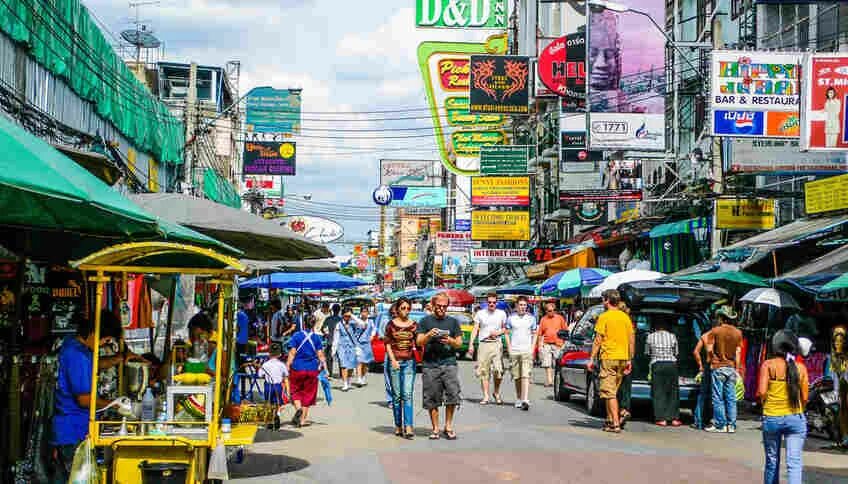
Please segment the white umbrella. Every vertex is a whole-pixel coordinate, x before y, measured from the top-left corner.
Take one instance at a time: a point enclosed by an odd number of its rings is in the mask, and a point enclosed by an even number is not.
[[[588,298],[601,298],[604,291],[618,288],[622,284],[639,281],[646,281],[659,279],[665,275],[659,272],[639,269],[633,269],[623,272],[615,273],[609,276],[600,284],[592,288],[589,294]]]
[[[773,288],[756,288],[745,294],[740,300],[753,303],[765,304],[781,308],[789,308],[800,309],[799,304],[791,295]]]

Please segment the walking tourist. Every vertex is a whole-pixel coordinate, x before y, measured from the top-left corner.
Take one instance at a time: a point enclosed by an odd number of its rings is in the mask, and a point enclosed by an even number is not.
[[[762,429],[765,454],[764,484],[777,484],[779,480],[781,443],[785,440],[786,454],[786,464],[789,484],[802,484],[802,454],[807,428],[804,408],[808,399],[809,386],[807,369],[804,364],[795,361],[798,345],[797,337],[792,332],[780,330],[773,337],[771,343],[774,356],[760,365],[756,396],[762,402]]]
[[[469,341],[469,357],[473,358],[475,350],[474,344],[479,336],[479,344],[476,350],[477,354],[477,375],[480,379],[483,396],[480,402],[481,406],[490,403],[490,385],[489,378],[492,377],[494,382],[494,390],[491,394],[497,404],[503,404],[500,392],[500,388],[503,376],[503,349],[502,336],[506,331],[506,324],[507,314],[502,310],[497,308],[498,298],[496,293],[488,293],[487,298],[487,307],[478,311],[474,317],[474,324]]]
[[[407,299],[402,297],[395,304],[397,315],[387,325],[384,338],[389,370],[393,401],[392,406],[395,429],[395,435],[410,439],[414,437],[413,416],[413,393],[416,370],[414,355],[417,323],[409,318],[412,303]]]
[[[527,312],[529,302],[525,296],[519,296],[516,305],[516,311],[507,320],[506,327],[507,331],[506,338],[509,354],[511,372],[515,382],[516,394],[515,407],[526,411],[530,408],[529,391],[533,365],[533,349],[535,345],[535,340],[537,327],[536,318],[531,314]]]
[[[371,340],[376,333],[373,322],[369,316],[369,310],[366,308],[362,308],[359,317],[351,328],[357,345],[355,352],[357,363],[357,378],[355,383],[358,387],[367,385],[368,366],[374,361],[373,350],[371,344]]]
[[[603,428],[605,432],[621,433],[621,422],[617,394],[620,385],[625,374],[629,374],[632,369],[632,359],[634,355],[635,337],[630,317],[618,308],[620,297],[618,290],[608,290],[603,293],[603,303],[606,311],[599,316],[595,328],[596,337],[593,343],[590,360],[587,367],[590,372],[594,371],[596,358],[600,358],[600,380],[599,397],[605,401],[606,413],[607,417]]]
[[[713,424],[703,430],[715,433],[734,433],[736,429],[737,406],[736,397],[736,382],[742,367],[741,356],[742,332],[733,325],[737,318],[737,313],[729,306],[722,306],[716,313],[719,324],[710,331],[710,335],[707,341],[707,351],[710,359],[712,383]]]
[[[292,401],[296,410],[291,422],[295,426],[302,427],[312,425],[308,420],[310,406],[315,405],[319,383],[318,378],[319,371],[327,365],[320,336],[314,333],[313,328],[315,321],[310,315],[305,315],[302,321],[302,330],[294,334],[290,340],[287,365],[290,370],[289,375]]]
[[[387,406],[391,408],[393,405],[394,399],[391,380],[390,370],[391,366],[388,353],[387,351],[384,355],[383,372]],[[385,332],[388,325],[393,319],[397,317],[397,307],[400,302],[396,302],[390,305],[388,309],[388,317],[382,319],[377,329],[377,337],[384,341],[385,346]]]
[[[568,330],[568,326],[563,316],[556,311],[556,302],[549,301],[544,304],[545,310],[544,316],[540,319],[536,337],[536,345],[541,363],[541,367],[545,369],[546,382],[545,387],[552,387],[554,378],[555,360],[561,353],[564,342],[558,335],[559,331]]]
[[[342,381],[342,391],[346,391],[350,390],[350,383],[351,373],[356,371],[357,364],[356,349],[358,347],[354,335],[352,312],[349,308],[344,308],[342,315],[342,319],[336,327],[335,333],[333,339],[334,347],[331,353],[336,355],[338,359]]]
[[[678,342],[676,336],[669,331],[669,322],[662,318],[656,325],[656,330],[648,335],[646,343],[646,354],[650,361],[651,387],[651,398],[653,407],[655,425],[662,426],[670,425],[676,427],[680,426],[679,410],[678,353]]]
[[[620,423],[622,430],[631,417],[630,408],[631,408],[633,376],[632,371],[625,374],[619,387],[617,394],[617,398],[619,407]],[[631,310],[624,301],[619,301],[617,308],[629,316],[631,315]],[[632,316],[631,318],[634,334],[636,330],[635,323],[634,325]]]
[[[457,436],[453,427],[454,413],[461,400],[460,387],[457,371],[456,351],[462,344],[462,335],[460,325],[456,319],[446,314],[450,299],[446,293],[438,293],[432,300],[433,314],[423,318],[418,325],[417,346],[424,349],[422,378],[423,406],[429,413],[432,427],[430,440],[440,439],[439,424],[439,407],[445,405],[445,422],[442,434],[449,440],[455,440]]]
[[[332,305],[331,311],[331,315],[326,318],[323,327],[323,335],[325,339],[325,346],[329,348],[333,348],[336,329],[341,319],[341,306],[337,303]],[[330,356],[327,360],[327,369],[329,378],[333,378],[334,363],[335,358],[332,352]]]

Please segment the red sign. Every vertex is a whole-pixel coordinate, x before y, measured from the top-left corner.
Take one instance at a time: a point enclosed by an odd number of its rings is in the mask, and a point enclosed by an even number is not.
[[[575,107],[580,104],[585,105],[586,73],[585,34],[579,33],[564,36],[552,41],[540,54],[538,60],[539,77],[542,83],[553,92],[564,98],[570,98]]]
[[[438,66],[440,82],[443,89],[447,91],[464,91],[467,93],[470,86],[470,58],[447,58],[439,61]]]
[[[547,262],[561,256],[566,255],[571,251],[567,248],[537,247],[527,251],[527,257],[531,263],[536,263]]]

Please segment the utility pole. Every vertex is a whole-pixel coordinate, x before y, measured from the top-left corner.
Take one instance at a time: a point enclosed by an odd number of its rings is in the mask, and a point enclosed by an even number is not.
[[[721,138],[717,137],[712,137],[712,160],[713,166],[711,178],[714,180],[713,190],[715,194],[720,195],[724,192],[724,176],[722,158],[722,145]],[[715,256],[722,244],[721,231],[717,227],[717,212],[718,196],[713,201],[711,232],[711,241],[710,246],[712,255]],[[723,16],[715,15],[712,20],[712,36],[713,48],[717,49],[721,48],[722,28],[721,20]]]
[[[189,76],[189,83],[184,114],[185,118],[185,137],[188,139],[195,134],[197,116],[196,115],[197,93],[196,83],[197,79],[197,64],[193,61],[190,65]],[[197,155],[197,149],[196,144],[193,144],[190,151],[185,151],[186,157],[184,170],[184,179],[192,194],[196,194],[195,179],[195,167]]]

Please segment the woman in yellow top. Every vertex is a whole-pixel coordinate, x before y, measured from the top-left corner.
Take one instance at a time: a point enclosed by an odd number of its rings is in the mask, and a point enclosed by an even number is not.
[[[762,428],[765,453],[764,484],[775,484],[779,483],[781,441],[785,438],[788,484],[802,484],[802,452],[807,429],[804,407],[808,399],[809,386],[807,368],[801,363],[795,361],[795,355],[798,350],[798,341],[793,332],[780,330],[771,338],[773,357],[763,362],[759,371],[757,395],[762,404],[763,412]]]

